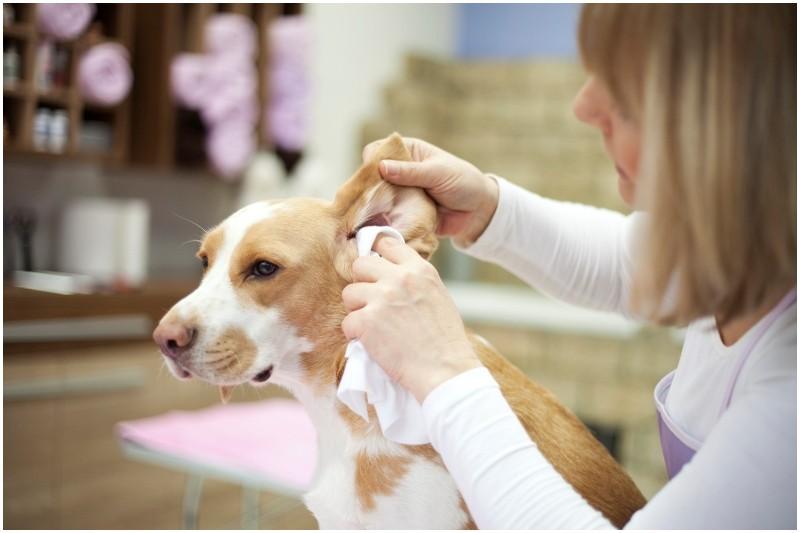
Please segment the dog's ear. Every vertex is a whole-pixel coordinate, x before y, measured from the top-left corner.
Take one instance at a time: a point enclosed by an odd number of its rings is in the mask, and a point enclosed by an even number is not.
[[[354,237],[356,231],[362,227],[372,225],[384,225],[391,226],[402,234],[407,244],[416,250],[422,257],[429,259],[439,244],[435,232],[437,221],[437,211],[434,201],[420,188],[396,186],[382,179],[378,167],[381,160],[388,159],[410,161],[411,156],[400,135],[395,133],[383,141],[352,177],[340,187],[334,200],[334,207],[342,220],[344,231],[348,239]]]

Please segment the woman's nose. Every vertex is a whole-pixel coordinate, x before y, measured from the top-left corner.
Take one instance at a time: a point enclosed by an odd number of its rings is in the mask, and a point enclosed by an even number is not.
[[[584,83],[573,101],[573,111],[578,120],[597,128],[607,135],[610,131],[609,111],[607,101],[595,78],[591,78]]]

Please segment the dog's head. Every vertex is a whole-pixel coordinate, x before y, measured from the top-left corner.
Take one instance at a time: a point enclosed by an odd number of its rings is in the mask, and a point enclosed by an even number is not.
[[[381,159],[410,160],[410,155],[397,133],[385,140],[372,157],[339,190],[333,203],[305,198],[258,202],[239,210],[206,234],[197,255],[203,265],[204,275],[198,288],[175,305],[161,320],[153,335],[171,372],[180,379],[195,377],[220,386],[224,396],[229,387],[248,382],[256,384],[265,383],[274,375],[277,381],[334,385],[343,365],[342,355],[346,341],[339,327],[345,315],[340,291],[351,279],[351,266],[356,257],[355,232],[365,225],[391,225],[424,257],[429,257],[437,247],[435,204],[421,189],[398,187],[381,180],[377,166]]]

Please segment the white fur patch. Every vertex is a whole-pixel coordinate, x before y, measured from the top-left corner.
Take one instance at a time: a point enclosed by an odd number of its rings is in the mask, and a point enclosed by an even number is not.
[[[314,346],[307,340],[296,335],[295,329],[283,320],[278,307],[264,308],[246,304],[235,291],[229,276],[229,267],[235,250],[251,227],[271,217],[281,206],[277,204],[270,205],[266,201],[243,207],[223,222],[219,230],[223,232],[222,244],[216,253],[215,258],[199,287],[176,305],[176,311],[182,319],[192,318],[197,322],[198,336],[195,347],[197,359],[191,362],[192,370],[201,378],[217,384],[233,385],[250,380],[271,365],[278,367],[285,357],[310,351]],[[211,372],[203,373],[203,354],[218,336],[232,328],[240,329],[257,346],[257,354],[252,365],[244,374],[227,383]]]

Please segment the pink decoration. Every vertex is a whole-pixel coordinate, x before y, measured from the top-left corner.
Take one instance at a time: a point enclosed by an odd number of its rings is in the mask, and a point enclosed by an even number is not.
[[[211,61],[209,56],[198,54],[192,54],[184,53],[177,56],[171,64],[171,79],[173,93],[180,103],[190,108],[198,108],[203,102],[211,99],[212,73],[210,66]]]
[[[256,44],[256,31],[251,20],[244,16],[235,14],[218,14],[211,17],[206,24],[204,34],[205,47],[208,52],[215,55],[231,55],[251,59],[255,58]]]
[[[193,412],[172,412],[150,418],[119,423],[116,427],[118,437],[154,451],[226,470],[261,476],[297,492],[305,492],[310,488],[317,462],[317,436],[311,421],[304,409],[297,401],[285,399],[274,399],[257,402],[228,404]]]
[[[264,124],[267,132],[277,145],[285,149],[300,151],[306,144],[309,134],[309,121],[308,112],[310,97],[310,82],[308,74],[308,60],[311,44],[311,31],[306,19],[300,16],[279,18],[271,24],[269,36],[271,56],[270,69],[268,76],[270,87],[270,101],[266,112]]]
[[[200,103],[199,108],[206,124],[212,126],[228,121],[245,121],[254,126],[257,119],[257,81],[252,63],[243,63],[229,60],[226,56],[213,56],[208,64],[210,89],[213,96]]]
[[[256,32],[253,22],[241,15],[222,14],[211,17],[206,24],[204,36],[208,54],[181,54],[173,62],[171,68],[172,90],[177,100],[187,107],[198,111],[209,131],[206,141],[206,152],[213,168],[227,179],[233,179],[245,169],[256,149],[255,125],[258,119],[258,85],[254,61],[256,46]]]
[[[95,13],[95,4],[87,4],[65,3],[61,4],[51,3],[46,3],[37,5],[37,21],[39,29],[45,34],[56,39],[67,40],[75,38],[84,31]]]
[[[91,47],[81,58],[78,70],[78,80],[81,93],[85,100],[92,103],[109,106],[117,104],[125,98],[129,92],[133,81],[133,77],[129,62],[127,49],[116,43],[104,43]]]
[[[244,171],[252,156],[255,151],[256,145],[252,123],[227,121],[213,126],[208,135],[206,145],[206,152],[213,168],[225,178],[232,179]]]

